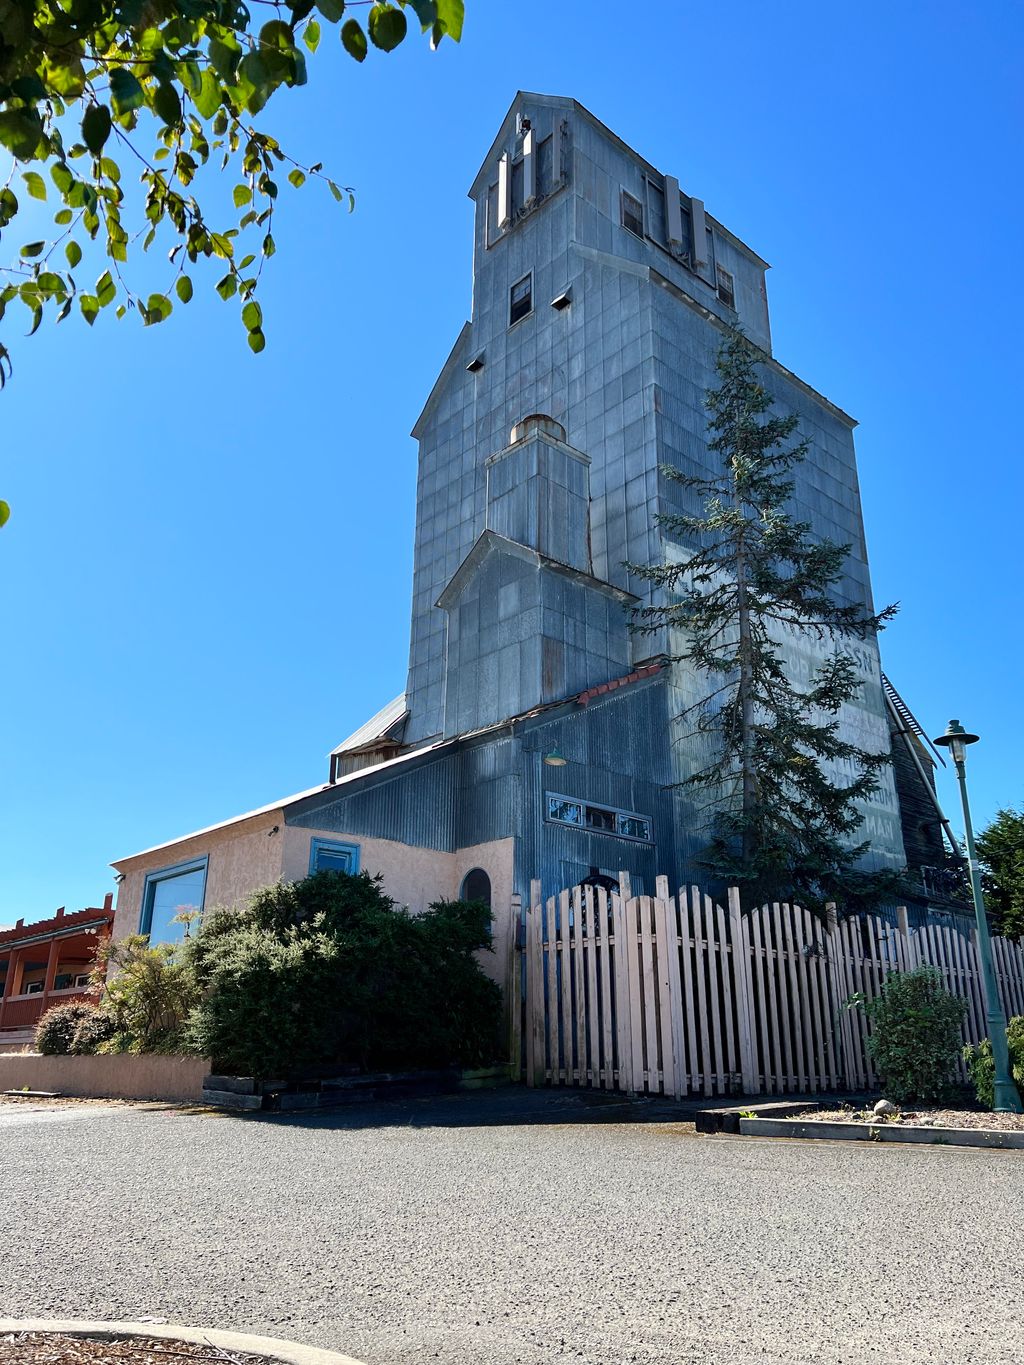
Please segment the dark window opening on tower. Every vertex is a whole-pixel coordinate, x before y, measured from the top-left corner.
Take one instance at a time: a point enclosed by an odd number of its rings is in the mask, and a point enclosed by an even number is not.
[[[634,196],[623,190],[621,202],[622,225],[641,239],[644,235],[643,214],[643,206]]]
[[[734,277],[731,273],[718,266],[717,271],[717,291],[719,299],[731,309],[735,309]]]
[[[509,325],[511,326],[532,312],[532,276],[528,275],[512,286],[510,293]]]

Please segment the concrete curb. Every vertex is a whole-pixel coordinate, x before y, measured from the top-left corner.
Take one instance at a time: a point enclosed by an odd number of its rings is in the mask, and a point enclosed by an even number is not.
[[[1014,1131],[987,1129],[959,1129],[943,1127],[880,1123],[876,1125],[856,1122],[805,1121],[786,1119],[739,1119],[739,1133],[744,1136],[795,1138],[826,1140],[889,1142],[1010,1149],[1024,1149],[1024,1131]]]
[[[172,1324],[113,1322],[78,1320],[14,1319],[0,1319],[0,1334],[26,1332],[42,1332],[85,1337],[139,1337],[211,1345],[227,1352],[248,1352],[285,1365],[365,1365],[347,1355],[270,1337],[218,1330],[179,1326]]]

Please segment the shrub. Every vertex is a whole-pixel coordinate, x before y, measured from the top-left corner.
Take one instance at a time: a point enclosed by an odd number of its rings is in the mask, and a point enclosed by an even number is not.
[[[73,1055],[93,1055],[107,1042],[113,1037],[116,1027],[114,1020],[107,1011],[99,1007],[92,1007],[89,1014],[82,1017],[75,1029],[71,1044],[70,1051]]]
[[[82,1001],[72,1001],[54,1005],[43,1014],[36,1025],[35,1044],[37,1051],[45,1055],[68,1055],[72,1052],[74,1039],[79,1026],[96,1012],[96,1006]]]
[[[197,998],[192,976],[179,945],[150,946],[145,936],[131,935],[120,940],[104,942],[99,951],[97,972],[108,972],[100,1005],[111,1023],[108,1036],[96,1049],[104,1053],[172,1053],[184,1050],[183,1036],[189,1013]]]
[[[413,917],[384,894],[378,878],[324,871],[297,883],[278,885],[255,893],[245,911],[210,915],[186,949],[186,961],[202,998],[190,1016],[186,1042],[193,1051],[210,1057],[219,1070],[266,1077],[318,1066],[353,1064],[363,1067],[432,1066],[493,1060],[499,1049],[500,992],[481,970],[472,954],[489,946],[490,911],[478,904],[439,902],[423,915]]]
[[[963,1055],[980,1104],[991,1110],[994,1106],[994,1092],[995,1070],[990,1039],[986,1038],[976,1046],[968,1045],[963,1049]],[[1024,1016],[1015,1016],[1009,1021],[1007,1029],[1007,1041],[1011,1074],[1024,1100]]]
[[[898,1101],[932,1101],[948,1097],[961,1046],[961,1027],[967,1004],[945,988],[941,974],[933,967],[922,967],[912,971],[890,975],[881,987],[880,994],[870,1001],[855,996],[853,1002],[864,1007],[873,1028],[867,1045],[887,1098]]]

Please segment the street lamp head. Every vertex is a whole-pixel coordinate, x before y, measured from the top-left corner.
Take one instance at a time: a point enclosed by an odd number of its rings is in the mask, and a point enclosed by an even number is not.
[[[965,746],[978,741],[979,736],[966,731],[957,719],[951,719],[944,734],[933,741],[935,745],[948,748],[955,762],[963,762],[965,757]]]
[[[556,746],[542,758],[545,765],[559,767],[567,765],[567,760]]]

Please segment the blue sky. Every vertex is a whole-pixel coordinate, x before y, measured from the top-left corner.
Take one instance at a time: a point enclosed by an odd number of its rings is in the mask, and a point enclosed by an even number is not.
[[[976,818],[1024,800],[1017,599],[1020,593],[1021,151],[1024,12],[1018,4],[666,4],[638,9],[610,3],[468,0],[464,42],[432,54],[419,42],[356,67],[328,28],[305,89],[280,94],[262,116],[286,147],[358,190],[351,217],[315,186],[284,192],[262,296],[269,345],[252,357],[232,305],[212,295],[213,273],[169,323],[145,331],[133,321],[45,325],[30,342],[5,323],[17,370],[0,403],[0,490],[15,510],[0,540],[3,669],[0,673],[0,923],[98,902],[113,885],[108,861],[325,780],[328,750],[403,687],[408,641],[416,447],[407,434],[470,307],[471,220],[466,191],[517,88],[574,96],[772,263],[768,290],[777,358],[857,417],[862,491],[876,598],[903,604],[882,642],[886,669],[932,734],[955,714],[984,737],[970,757]],[[955,792],[944,775],[941,792],[956,826]]]

